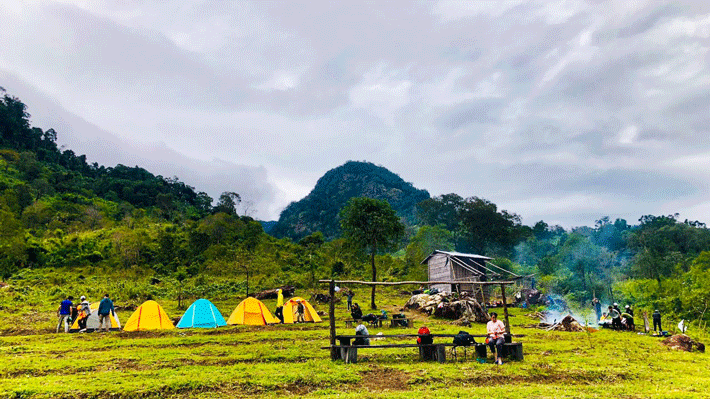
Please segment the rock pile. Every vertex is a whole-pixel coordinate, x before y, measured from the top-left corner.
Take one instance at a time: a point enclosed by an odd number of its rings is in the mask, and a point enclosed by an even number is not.
[[[461,296],[444,293],[439,293],[434,295],[420,294],[412,296],[405,305],[405,308],[411,309],[439,317],[456,320],[454,324],[463,325],[468,325],[472,322],[482,323],[491,319],[488,314],[482,307],[476,299],[468,296]]]
[[[674,335],[662,341],[663,344],[671,348],[690,352],[693,351],[705,352],[705,346],[701,343],[693,340],[688,336],[684,334],[677,334],[679,335]]]

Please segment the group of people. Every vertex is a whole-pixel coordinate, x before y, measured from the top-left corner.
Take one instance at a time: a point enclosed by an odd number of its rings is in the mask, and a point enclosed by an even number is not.
[[[606,312],[602,312],[602,307],[600,301],[595,297],[592,302],[597,318],[598,323],[601,325],[609,325],[616,330],[624,330],[635,331],[634,310],[630,305],[625,305],[623,310],[619,307],[618,303],[613,303],[613,305],[609,305]],[[661,313],[656,309],[652,315],[654,332],[661,332]]]
[[[277,293],[277,305],[273,315],[280,321],[282,325],[284,322],[284,315],[283,310],[284,300],[282,290],[278,288]],[[295,309],[293,314],[294,318],[293,319],[295,323],[301,323],[306,322],[305,315],[305,307],[302,300],[297,300]]]
[[[87,332],[87,320],[91,314],[91,306],[86,297],[82,295],[78,304],[73,303],[73,296],[69,296],[61,302],[57,310],[58,322],[56,332],[58,333],[64,324],[64,332],[68,333],[71,325],[76,321],[79,328],[79,332]],[[109,297],[109,294],[105,294],[99,305],[97,310],[99,322],[99,332],[105,325],[105,331],[109,331],[111,326],[110,315],[115,315],[115,311],[113,303]]]

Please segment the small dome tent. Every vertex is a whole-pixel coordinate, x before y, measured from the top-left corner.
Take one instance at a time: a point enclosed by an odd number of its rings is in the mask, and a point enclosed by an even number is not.
[[[175,327],[166,313],[158,303],[152,300],[144,302],[141,306],[140,305],[127,321],[124,327],[124,331],[138,331],[162,329],[174,329]]]
[[[287,301],[284,305],[283,309],[284,319],[284,323],[294,323],[296,319],[296,314],[298,302],[301,301],[304,307],[304,318],[306,322],[322,322],[322,320],[310,303],[309,303],[304,299],[300,297],[294,297]]]
[[[98,310],[100,303],[96,302],[89,305],[90,306],[91,313],[88,318],[86,326],[86,331],[89,332],[98,330],[99,324],[99,319]],[[110,330],[112,331],[121,330],[121,325],[117,315],[109,314],[110,324]],[[69,331],[72,332],[79,332],[80,330],[77,318],[72,325]]]
[[[179,328],[215,328],[221,326],[226,326],[226,322],[216,306],[206,299],[198,299],[186,310],[176,327]]]
[[[232,325],[238,324],[255,325],[278,324],[280,321],[273,316],[265,305],[260,301],[252,297],[248,297],[238,305],[232,313],[226,323]]]

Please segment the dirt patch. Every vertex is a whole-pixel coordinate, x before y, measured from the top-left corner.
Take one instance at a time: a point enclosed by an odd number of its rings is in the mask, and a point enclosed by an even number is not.
[[[409,390],[410,388],[409,383],[410,375],[400,370],[389,368],[372,367],[368,370],[361,372],[361,380],[358,385],[361,388],[372,392]]]
[[[678,334],[666,339],[661,342],[670,348],[689,352],[696,351],[701,352],[705,352],[705,344],[692,340],[689,336],[682,334]]]

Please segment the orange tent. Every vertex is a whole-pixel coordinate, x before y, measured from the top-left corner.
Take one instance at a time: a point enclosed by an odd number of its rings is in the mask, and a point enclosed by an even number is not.
[[[278,319],[273,316],[265,305],[260,301],[252,297],[248,297],[238,305],[232,313],[226,323],[232,325],[236,324],[257,325],[276,324],[280,322]]]

